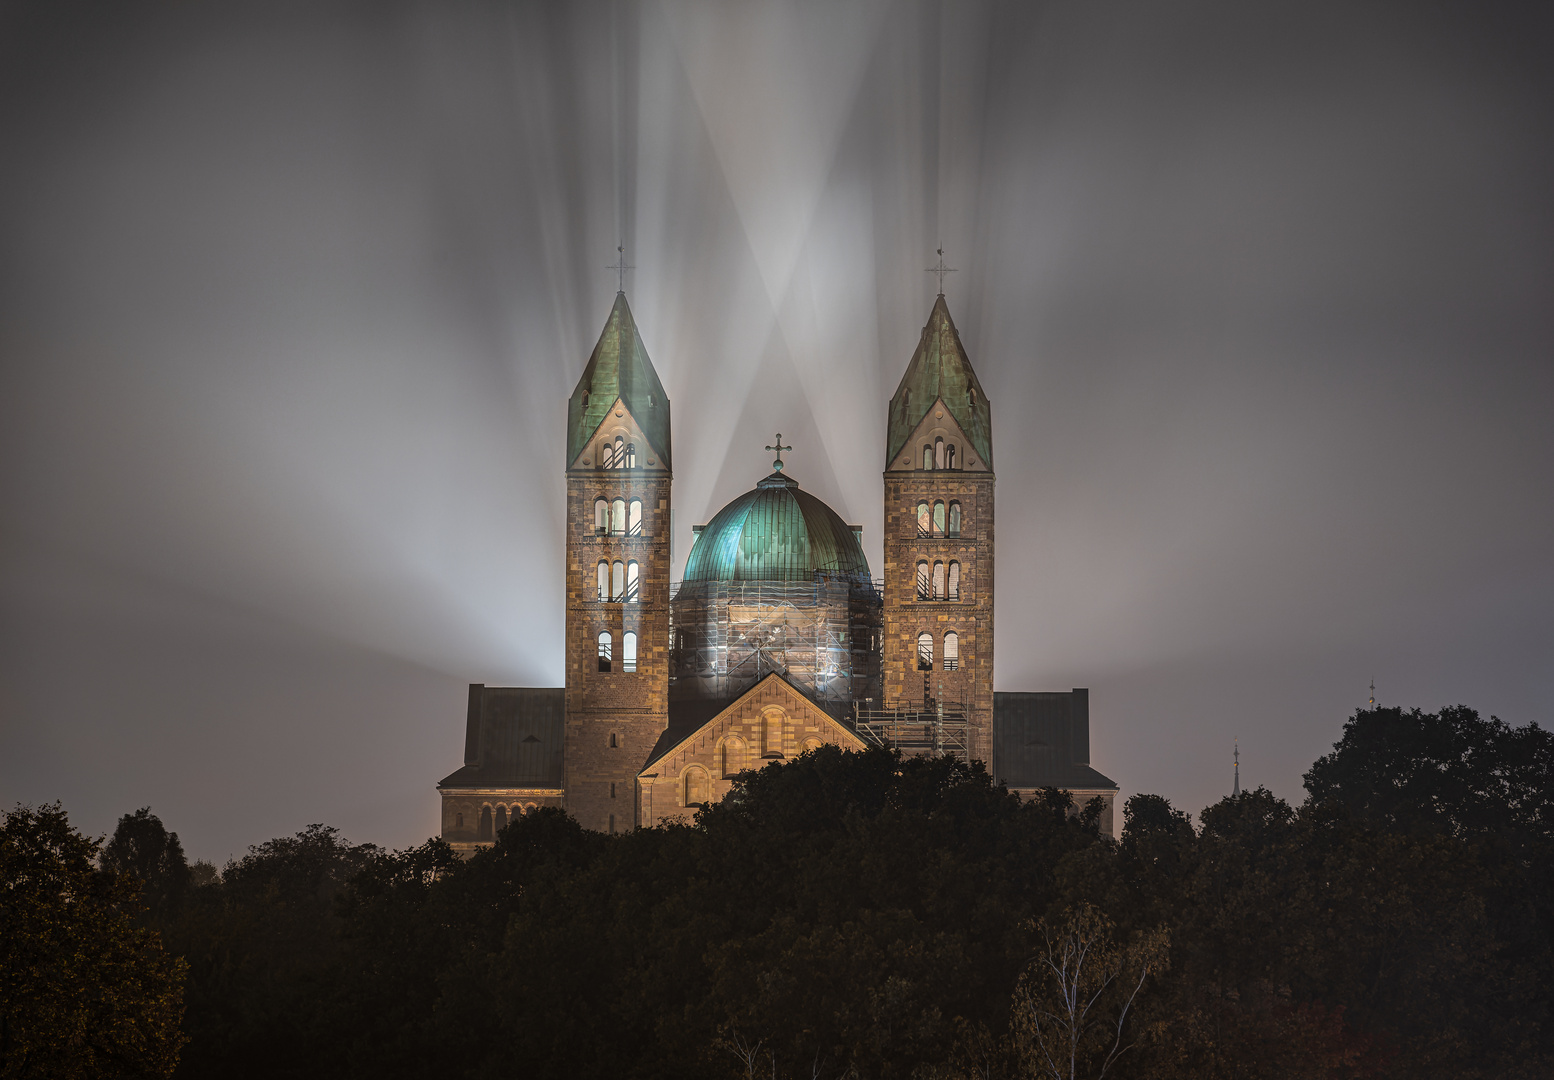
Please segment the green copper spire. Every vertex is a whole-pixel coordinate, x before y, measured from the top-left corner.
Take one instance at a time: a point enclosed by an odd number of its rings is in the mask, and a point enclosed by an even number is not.
[[[904,446],[936,400],[941,400],[965,434],[980,461],[992,469],[990,409],[985,395],[967,357],[947,308],[943,294],[937,298],[915,353],[890,403],[887,443],[886,469],[894,467]]]
[[[664,469],[671,469],[670,406],[662,385],[642,342],[623,291],[618,293],[602,334],[568,404],[567,463],[570,468],[598,429],[617,399],[622,401],[644,433],[650,445],[651,454]]]

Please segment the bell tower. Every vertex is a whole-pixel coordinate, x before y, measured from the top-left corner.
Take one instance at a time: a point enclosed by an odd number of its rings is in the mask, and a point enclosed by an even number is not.
[[[884,485],[884,625],[882,650],[885,706],[964,708],[967,715],[970,756],[992,764],[994,601],[994,480],[989,403],[970,364],[941,291],[889,408]]]
[[[669,660],[669,563],[671,478],[670,404],[645,349],[623,292],[618,293],[602,334],[568,403],[567,438],[565,773],[565,807],[585,828],[623,832],[637,825],[635,779],[667,723]]]

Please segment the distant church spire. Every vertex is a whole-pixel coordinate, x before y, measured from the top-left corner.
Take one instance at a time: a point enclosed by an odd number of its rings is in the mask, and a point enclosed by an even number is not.
[[[1369,709],[1373,711],[1377,708],[1375,694],[1375,689],[1374,678],[1372,678],[1370,685],[1370,696],[1368,704]]]
[[[1234,758],[1234,774],[1233,797],[1239,797],[1241,793],[1239,782],[1239,748],[1238,739],[1235,741]]]

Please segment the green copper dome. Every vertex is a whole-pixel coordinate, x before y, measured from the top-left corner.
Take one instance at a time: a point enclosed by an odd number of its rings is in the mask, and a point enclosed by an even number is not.
[[[816,571],[868,580],[871,574],[856,531],[821,500],[799,490],[797,482],[775,471],[753,489],[724,506],[698,536],[687,559],[683,581],[809,581]]]

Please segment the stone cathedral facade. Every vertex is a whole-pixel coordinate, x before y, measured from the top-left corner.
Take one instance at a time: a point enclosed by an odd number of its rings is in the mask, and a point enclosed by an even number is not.
[[[689,818],[728,791],[735,775],[828,743],[854,749],[891,744],[908,753],[949,753],[985,762],[995,778],[1026,797],[1048,786],[1104,801],[1103,829],[1111,830],[1116,784],[1090,766],[1088,692],[994,692],[995,479],[990,405],[940,294],[889,406],[883,477],[884,567],[876,580],[863,553],[861,533],[786,473],[779,435],[772,472],[698,528],[680,583],[672,585],[669,541],[673,469],[670,404],[621,292],[567,407],[566,684],[564,688],[469,687],[464,766],[440,782],[443,837],[461,851],[487,843],[515,816],[539,806],[562,806],[586,827],[611,832]]]

